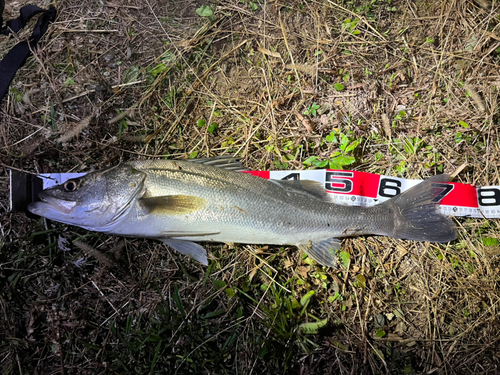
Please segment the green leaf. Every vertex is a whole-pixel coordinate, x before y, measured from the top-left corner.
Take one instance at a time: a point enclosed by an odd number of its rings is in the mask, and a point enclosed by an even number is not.
[[[380,350],[375,348],[371,350],[373,351],[372,352],[380,358],[380,359],[385,360],[385,358],[384,353]]]
[[[186,313],[184,308],[182,302],[179,292],[178,286],[176,285],[174,285],[174,292],[172,296],[175,303],[180,312],[184,319],[186,317]]]
[[[314,102],[311,106],[307,108],[304,112],[305,115],[312,115],[314,118],[317,114],[317,111],[320,107],[321,106]]]
[[[206,125],[206,121],[203,119],[199,119],[197,122],[197,126],[200,127],[204,127]]]
[[[334,346],[341,350],[346,351],[348,350],[348,347],[342,344],[340,341],[336,340],[332,340],[331,343]]]
[[[283,162],[283,163],[278,160],[276,160],[275,159],[274,164],[277,169],[285,170],[288,169],[289,165],[287,162]]]
[[[253,2],[249,2],[249,7],[252,11],[256,11],[258,9],[258,5]]]
[[[335,131],[332,131],[329,135],[325,137],[325,138],[327,142],[336,142],[334,143],[338,142]]]
[[[72,78],[68,77],[65,82],[64,84],[66,88],[67,87],[71,85],[74,85],[75,83],[75,82]]]
[[[359,287],[363,289],[367,288],[366,287],[366,279],[364,275],[360,274],[359,273],[356,277],[358,286]]]
[[[341,295],[337,292],[334,292],[336,293],[332,296],[329,296],[328,298],[328,302],[332,303],[333,302],[338,299],[341,299]]]
[[[133,66],[126,70],[124,72],[122,76],[122,83],[128,83],[137,80],[139,74],[140,68],[138,65],[133,65]]]
[[[311,163],[315,166],[319,168],[323,168],[327,166],[328,162],[328,160],[318,161],[320,160],[315,160]]]
[[[330,162],[337,165],[342,166],[353,164],[355,162],[355,158],[352,156],[342,155],[331,159]]]
[[[222,280],[213,280],[213,283],[216,289],[219,290],[226,287],[226,282]]]
[[[225,313],[227,311],[225,310],[216,310],[218,311],[209,312],[205,314],[200,316],[201,319],[208,319],[216,317]]]
[[[301,307],[300,303],[298,302],[296,298],[291,298],[291,303],[292,309],[296,309]]]
[[[264,358],[264,357],[268,352],[269,350],[265,344],[260,350],[259,349],[258,355],[260,358]]]
[[[498,246],[499,244],[499,240],[496,238],[490,238],[488,237],[483,239],[483,244],[486,246]]]
[[[338,83],[334,84],[334,89],[338,91],[340,91],[344,90],[345,86],[341,83]]]
[[[350,141],[348,137],[346,135],[342,134],[341,135],[341,142],[339,146],[340,149],[345,152],[345,150]]]
[[[224,291],[230,299],[231,298],[235,296],[235,294],[236,294],[234,289],[232,288],[226,288]]]
[[[167,70],[170,68],[164,63],[161,63],[150,69],[147,69],[148,73],[155,77]]]
[[[384,337],[386,334],[386,332],[385,331],[381,329],[377,329],[376,332],[376,336],[380,338]]]
[[[404,110],[400,110],[402,111],[399,111],[397,115],[395,116],[395,120],[402,120],[406,118],[406,116],[407,116],[405,111]]]
[[[358,140],[353,141],[346,149],[345,152],[350,152],[354,150],[360,143],[362,141]]]
[[[350,254],[346,251],[342,251],[338,253],[339,259],[341,263],[346,269],[349,267],[350,259]]]
[[[403,370],[403,374],[409,374],[413,372],[414,371],[411,364],[410,364],[406,366],[405,366]]]
[[[161,337],[155,334],[150,334],[146,339],[146,341],[153,342],[157,342],[162,340]]]
[[[314,161],[317,160],[317,156],[312,156],[303,161],[303,164],[307,166],[311,166]]]
[[[216,129],[217,131],[218,127],[218,123],[216,123],[214,122],[209,125],[208,129],[207,129],[209,133],[213,134]]]
[[[302,298],[301,297],[300,304],[303,306],[307,305],[306,304],[315,293],[314,289],[305,294]]]
[[[469,124],[461,120],[460,119],[459,124],[464,128],[469,128]]]
[[[324,319],[317,322],[304,323],[299,326],[300,332],[304,334],[317,334],[319,329],[323,327],[328,323],[328,319]]]
[[[206,5],[203,5],[196,9],[196,14],[201,17],[209,17],[213,16],[213,11],[210,6]]]
[[[398,318],[404,318],[404,313],[402,309],[400,308],[398,308],[393,311],[394,315]]]

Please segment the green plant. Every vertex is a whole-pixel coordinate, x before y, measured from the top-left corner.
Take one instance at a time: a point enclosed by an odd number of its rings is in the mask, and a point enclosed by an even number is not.
[[[338,83],[334,84],[334,89],[338,91],[340,91],[344,90],[345,86],[341,83]]]
[[[360,34],[360,31],[355,29],[359,21],[359,19],[356,19],[352,20],[349,18],[345,20],[344,21],[342,25],[342,29],[347,31],[354,35],[356,35]]]
[[[307,107],[308,108],[304,111],[304,115],[312,115],[314,118],[317,114],[317,111],[320,107],[321,106],[314,102],[311,106]]]
[[[260,341],[261,348],[259,351],[259,357],[270,360],[280,354],[286,358],[288,358],[296,352],[298,346],[303,351],[308,353],[317,346],[311,340],[307,338],[307,334],[316,334],[320,328],[327,324],[327,320],[314,317],[310,312],[312,304],[316,304],[314,297],[317,292],[313,290],[310,290],[301,296],[300,301],[294,296],[293,289],[295,278],[292,278],[282,285],[278,284],[274,279],[267,284],[262,285],[262,296],[253,296],[249,294],[242,288],[238,289],[238,295],[260,306],[263,319],[263,323],[269,331]],[[279,348],[279,342],[287,342],[291,344],[281,349],[284,353],[278,353],[272,352],[272,348]],[[304,316],[309,317],[309,322],[303,322]],[[262,299],[265,303],[259,303],[258,299]],[[289,292],[285,287],[292,288]],[[283,364],[286,368],[287,359]]]
[[[258,5],[255,3],[250,1],[248,4],[248,7],[253,11],[259,10],[258,9]]]
[[[214,19],[214,12],[211,6],[207,5],[203,5],[196,9],[196,13],[198,16],[207,18],[211,21],[215,20]]]
[[[217,130],[219,126],[218,123],[214,122],[210,123],[207,129],[207,131],[211,134],[212,134]],[[206,122],[204,119],[201,119],[197,120],[197,126],[200,127],[204,127],[206,126]]]
[[[151,75],[153,77],[157,77],[159,74],[170,71],[172,67],[176,60],[175,54],[169,51],[166,51],[159,60],[160,61],[158,64],[151,68],[151,67],[146,69],[147,73]]]
[[[394,118],[394,120],[392,122],[392,127],[396,127],[397,126],[397,122],[400,121],[404,120],[407,118],[407,114],[405,110],[400,110],[396,115]]]
[[[422,139],[418,137],[406,137],[403,143],[405,152],[410,155],[415,155],[420,149],[423,143]]]
[[[128,130],[128,124],[126,118],[121,118],[119,121],[119,127],[118,138],[121,139],[123,130]],[[119,115],[121,112],[122,111],[116,110]]]
[[[331,169],[343,169],[345,166],[353,164],[356,160],[352,153],[360,143],[360,139],[354,141],[351,137],[353,132],[349,132],[346,134],[342,133],[338,130],[333,130],[329,135],[325,137],[326,142],[338,145],[339,150],[332,153],[329,159],[325,160],[321,160],[316,156],[312,156],[303,161],[303,164],[307,166],[312,166],[320,168],[328,167]]]
[[[487,237],[485,238],[483,238],[483,244],[486,246],[498,246],[499,244],[499,240],[497,238],[493,238]]]

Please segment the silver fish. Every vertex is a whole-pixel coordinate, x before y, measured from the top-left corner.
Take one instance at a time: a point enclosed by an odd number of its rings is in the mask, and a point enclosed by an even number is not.
[[[95,231],[122,236],[157,239],[180,252],[191,256],[203,264],[208,265],[206,249],[193,241],[280,245],[295,245],[323,266],[335,266],[341,237],[364,235],[382,235],[395,238],[434,242],[447,242],[457,237],[455,225],[450,218],[440,213],[438,205],[432,202],[437,193],[432,183],[449,181],[449,175],[436,176],[383,203],[369,208],[344,206],[331,203],[324,187],[318,182],[306,180],[292,181],[268,180],[235,171],[242,166],[229,157],[190,161],[152,160],[130,161],[108,169],[91,173],[45,190],[39,196],[41,201],[30,204],[28,208],[31,212],[49,219]]]

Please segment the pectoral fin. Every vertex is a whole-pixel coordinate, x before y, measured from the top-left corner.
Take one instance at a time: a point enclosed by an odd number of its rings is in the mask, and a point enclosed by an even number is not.
[[[331,267],[335,267],[337,263],[337,257],[336,252],[340,249],[341,241],[335,238],[331,238],[320,242],[311,242],[307,244],[300,245],[296,246],[301,250],[305,252],[309,257],[313,259],[320,264],[326,266]]]
[[[193,242],[181,240],[166,238],[168,239],[161,239],[162,242],[183,254],[191,256],[191,257],[204,265],[208,265],[207,254],[205,248],[198,244]]]
[[[155,214],[159,215],[163,214],[168,215],[175,215],[191,213],[200,209],[205,205],[206,201],[202,198],[194,196],[180,195],[170,195],[166,196],[147,197],[139,199],[139,204],[143,207],[147,214]]]

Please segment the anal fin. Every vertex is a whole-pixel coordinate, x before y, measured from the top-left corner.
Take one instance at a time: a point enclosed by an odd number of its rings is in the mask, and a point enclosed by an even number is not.
[[[168,238],[163,239],[159,239],[163,242],[174,249],[183,254],[191,256],[191,257],[204,265],[208,265],[207,253],[204,247],[196,243],[189,241],[180,240]]]
[[[318,242],[311,242],[307,244],[298,245],[297,247],[305,253],[311,258],[320,264],[329,267],[336,267],[337,263],[337,257],[336,252],[340,249],[341,243],[340,239],[335,238],[331,238]]]

